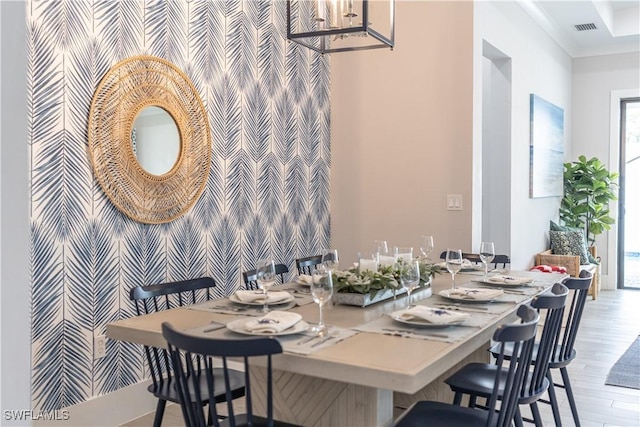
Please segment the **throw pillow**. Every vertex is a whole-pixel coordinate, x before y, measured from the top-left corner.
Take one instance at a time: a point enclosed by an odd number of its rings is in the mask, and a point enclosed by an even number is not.
[[[551,247],[554,254],[580,256],[580,265],[589,264],[588,251],[587,252],[583,231],[558,231],[550,230]]]
[[[563,225],[559,225],[552,220],[550,222],[550,231],[561,231],[565,232],[570,231],[578,231],[583,232],[583,236],[585,231],[579,228],[568,227]],[[598,260],[592,256],[586,244],[586,238],[584,238],[586,252],[589,263],[595,264],[599,264]]]

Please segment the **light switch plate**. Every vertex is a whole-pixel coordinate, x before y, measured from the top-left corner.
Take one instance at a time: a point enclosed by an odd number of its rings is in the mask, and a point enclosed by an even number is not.
[[[451,194],[447,195],[447,210],[452,210],[461,211],[462,209],[462,195],[454,194]]]

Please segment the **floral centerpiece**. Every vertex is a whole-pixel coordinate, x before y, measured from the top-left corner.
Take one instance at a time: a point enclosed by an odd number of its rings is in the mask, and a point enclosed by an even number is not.
[[[402,289],[399,277],[400,273],[399,266],[397,265],[380,266],[377,271],[373,271],[367,270],[360,272],[357,267],[353,267],[347,270],[339,270],[333,271],[333,277],[334,291],[337,293],[346,293],[369,294],[372,299],[380,292],[389,290],[394,291]],[[420,282],[418,286],[420,288],[430,285],[432,277],[436,274],[440,274],[438,267],[433,264],[420,261]]]

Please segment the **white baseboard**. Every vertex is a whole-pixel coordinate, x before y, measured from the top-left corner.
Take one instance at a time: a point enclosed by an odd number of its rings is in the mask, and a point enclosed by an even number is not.
[[[117,426],[154,411],[158,400],[147,390],[150,380],[139,383],[61,410],[57,411],[57,420],[38,420],[33,422],[34,427],[54,426],[100,427]]]

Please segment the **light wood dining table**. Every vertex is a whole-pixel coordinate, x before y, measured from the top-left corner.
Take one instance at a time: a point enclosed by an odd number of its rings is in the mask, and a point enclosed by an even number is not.
[[[482,326],[473,328],[464,339],[452,342],[434,339],[369,332],[363,332],[360,326],[376,321],[390,312],[404,308],[407,303],[405,295],[364,307],[341,305],[325,306],[325,322],[331,326],[358,331],[347,338],[308,354],[298,354],[286,351],[274,359],[275,419],[307,426],[391,426],[394,418],[394,406],[404,408],[416,400],[437,400],[450,402],[452,396],[442,380],[465,363],[490,360],[487,349],[493,333],[500,323],[515,321],[515,312],[519,304],[529,302],[535,295],[543,292],[567,276],[557,273],[514,271],[510,275],[533,278],[527,294],[509,293],[506,301],[483,304],[492,306],[492,318]],[[165,347],[166,343],[161,334],[161,324],[165,321],[180,329],[187,330],[201,327],[214,321],[226,323],[241,315],[224,314],[182,307],[147,315],[120,320],[107,325],[107,336],[111,339],[157,347]],[[427,304],[442,299],[437,292],[451,287],[451,277],[445,272],[432,281],[431,288],[415,291],[412,296],[414,304]],[[318,306],[312,303],[291,308],[309,322],[316,322],[318,318]],[[473,281],[482,277],[478,272],[456,274],[456,283],[460,286],[474,286]],[[213,333],[231,339],[243,339],[237,334],[224,328]],[[462,308],[475,306],[464,304]]]

